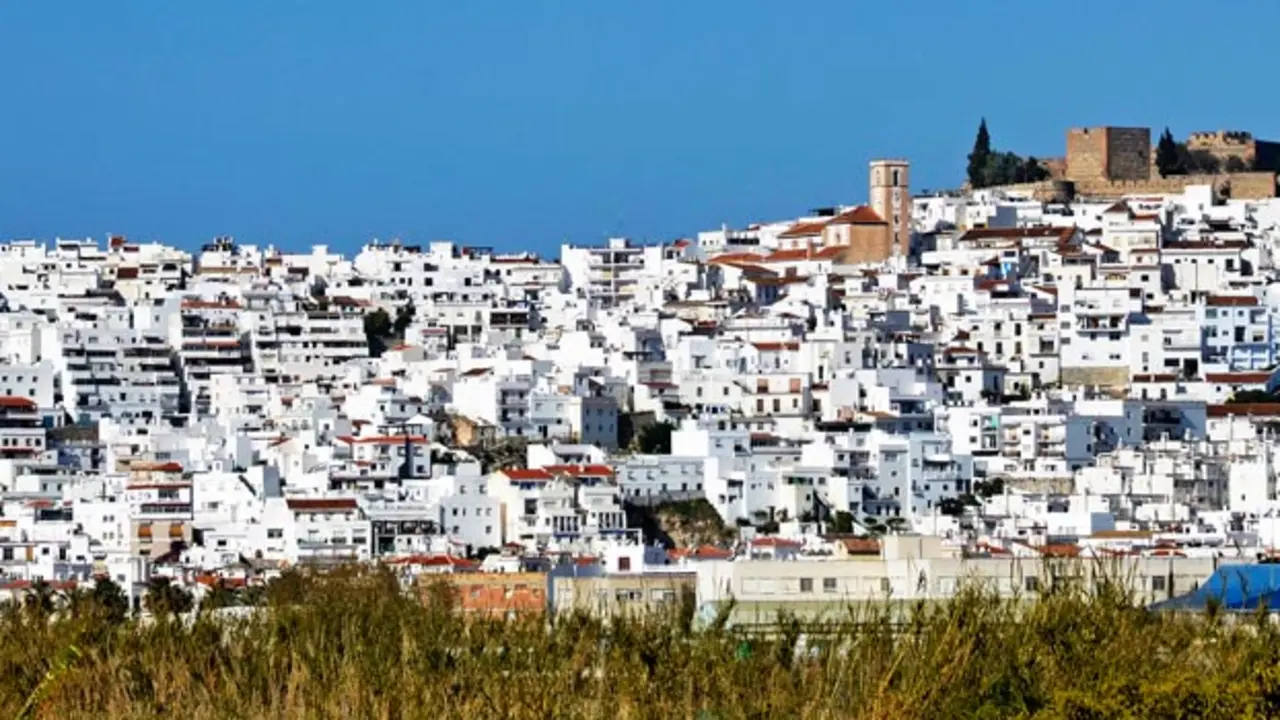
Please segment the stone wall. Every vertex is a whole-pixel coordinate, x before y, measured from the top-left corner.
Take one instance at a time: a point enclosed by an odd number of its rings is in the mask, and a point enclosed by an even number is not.
[[[1106,177],[1107,128],[1070,128],[1067,133],[1066,152],[1066,178],[1071,180],[1084,179],[1100,179]]]
[[[1002,186],[998,189],[1028,195],[1043,202],[1059,202],[1068,201],[1077,196],[1084,198],[1104,200],[1133,195],[1159,195],[1182,194],[1189,185],[1210,185],[1236,199],[1263,199],[1277,197],[1276,174],[1271,172],[1247,172],[1243,173],[1208,175],[1187,175],[1163,177],[1153,177],[1146,180],[1084,180],[1071,182],[1049,181]]]
[[[1130,375],[1130,370],[1128,366],[1115,366],[1111,367],[1063,367],[1060,371],[1060,384],[1065,387],[1121,387],[1129,385]]]
[[[1106,178],[1112,180],[1148,180],[1151,175],[1151,134],[1149,128],[1123,128],[1111,127],[1107,129]]]

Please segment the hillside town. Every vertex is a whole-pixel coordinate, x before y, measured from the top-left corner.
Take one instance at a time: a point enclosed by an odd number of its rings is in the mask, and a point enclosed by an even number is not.
[[[1134,591],[1153,602],[1195,591],[1223,562],[1266,563],[1280,542],[1274,434],[1280,425],[1280,214],[1274,148],[1243,133],[1197,133],[1191,143],[1231,172],[1167,175],[1154,168],[1156,150],[1146,129],[1096,128],[1068,132],[1067,155],[1027,182],[938,192],[913,191],[908,160],[871,161],[867,197],[748,225],[702,229],[671,241],[562,245],[556,259],[444,241],[374,240],[349,257],[323,246],[290,250],[217,238],[195,251],[126,237],[8,241],[0,249],[0,594],[17,598],[37,584],[62,589],[111,579],[136,601],[157,576],[202,595],[217,587],[252,588],[291,570],[377,562],[411,583],[429,578],[455,584],[464,608],[509,613],[657,606],[692,591],[704,613],[733,598],[744,615],[855,597],[944,598],[975,573],[1006,593],[1036,593],[1058,578],[1044,576],[1043,559],[1103,559],[1127,564]]]

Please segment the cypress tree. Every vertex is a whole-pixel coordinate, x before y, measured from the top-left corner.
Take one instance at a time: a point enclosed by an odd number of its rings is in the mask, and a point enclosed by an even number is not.
[[[991,154],[991,146],[990,137],[984,117],[980,124],[972,151],[969,155],[967,172],[970,186],[975,189],[989,186],[987,175]]]
[[[1166,127],[1159,139],[1156,150],[1156,166],[1160,175],[1165,176],[1185,174],[1186,170],[1182,162],[1182,156],[1170,130]]]

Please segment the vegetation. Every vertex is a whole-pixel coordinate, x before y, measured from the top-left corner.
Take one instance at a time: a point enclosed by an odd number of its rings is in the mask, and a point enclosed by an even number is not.
[[[526,467],[528,442],[525,438],[512,437],[501,439],[491,443],[466,448],[479,461],[483,473],[489,473],[499,470],[515,468],[522,469]]]
[[[379,308],[365,315],[363,321],[363,329],[369,348],[370,357],[381,357],[393,343],[403,341],[407,328],[412,324],[417,310],[411,301],[397,308],[394,319],[385,309]]]
[[[695,547],[708,544],[716,545],[725,544],[736,537],[736,529],[727,526],[713,506],[705,499],[662,502],[649,507],[632,503],[625,506],[629,527],[639,527],[646,541],[658,542],[667,547]]]
[[[1162,616],[1134,607],[1121,592],[1106,588],[1091,598],[1076,590],[1053,591],[1030,605],[1001,600],[971,588],[947,603],[917,605],[895,623],[887,611],[861,606],[819,625],[781,616],[773,636],[747,638],[726,626],[727,613],[703,625],[689,607],[674,608],[669,615],[619,619],[607,624],[582,616],[559,618],[550,631],[539,617],[495,622],[455,613],[449,590],[434,585],[420,599],[401,592],[395,577],[380,572],[343,570],[328,577],[302,578],[303,603],[271,602],[263,612],[234,621],[203,613],[190,622],[113,623],[17,605],[0,611],[0,714],[6,717],[383,718],[927,718],[1262,718],[1280,715],[1280,630],[1270,621],[1225,622],[1220,616]]]
[[[1260,390],[1242,390],[1234,393],[1227,399],[1227,404],[1269,403],[1274,403],[1280,401],[1276,394]]]
[[[672,434],[675,428],[673,424],[666,422],[658,422],[646,425],[636,434],[633,443],[636,452],[644,454],[669,454],[671,450]]]
[[[1190,150],[1185,143],[1175,141],[1169,129],[1165,128],[1157,143],[1155,161],[1158,172],[1163,177],[1193,174],[1217,174],[1223,172],[1232,173],[1245,172],[1251,169],[1240,157],[1228,157],[1225,162],[1206,150]]]
[[[380,308],[364,315],[363,326],[364,332],[369,348],[370,357],[380,357],[389,347],[388,341],[392,338],[394,329],[391,317],[385,309]]]
[[[990,135],[984,118],[980,124],[972,151],[968,157],[967,175],[970,186],[975,189],[1020,183],[1035,182],[1048,179],[1049,171],[1034,157],[1024,158],[1012,152],[999,152],[992,149]]]

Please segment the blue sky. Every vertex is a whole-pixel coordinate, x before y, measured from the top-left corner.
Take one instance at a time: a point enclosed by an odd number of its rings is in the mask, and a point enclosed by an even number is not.
[[[1280,13],[1276,0],[1234,0],[1225,8],[1188,0],[1039,3],[1005,1],[868,3],[841,1],[514,1],[160,0],[8,0],[0,4],[0,237],[101,236],[110,231],[191,246],[217,234],[293,247],[320,241],[349,250],[371,236],[436,239],[551,252],[561,241],[592,242],[617,233],[650,240],[670,239],[705,228],[797,214],[811,207],[865,199],[866,161],[877,156],[908,156],[917,188],[957,184],[980,116],[988,117],[996,147],[1041,155],[1060,154],[1066,126],[1104,123],[1170,126],[1178,136],[1197,129],[1237,128],[1280,139],[1270,53]]]

